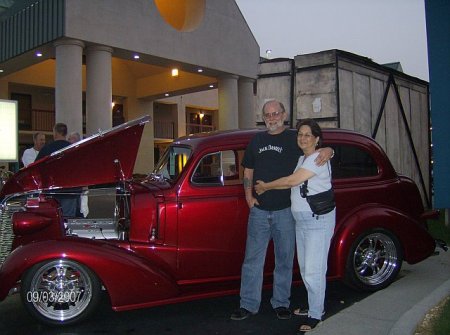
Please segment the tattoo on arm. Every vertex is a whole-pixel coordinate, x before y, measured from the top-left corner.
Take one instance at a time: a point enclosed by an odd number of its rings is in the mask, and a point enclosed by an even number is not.
[[[244,177],[243,182],[245,190],[246,189],[251,189],[252,187],[252,181],[249,179]]]

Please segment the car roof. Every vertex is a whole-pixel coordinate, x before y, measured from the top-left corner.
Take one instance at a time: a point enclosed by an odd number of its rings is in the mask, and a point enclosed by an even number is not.
[[[195,134],[182,137],[174,141],[172,145],[190,146],[196,155],[202,155],[205,151],[229,149],[245,148],[253,136],[260,132],[268,131],[264,128],[259,129],[227,130],[215,131]],[[324,146],[333,146],[334,144],[358,146],[372,153],[374,159],[378,162],[383,178],[393,177],[396,175],[395,170],[392,165],[384,150],[375,140],[368,136],[352,130],[337,128],[322,128],[323,136]],[[290,131],[296,131],[294,128]]]
[[[247,144],[254,135],[268,130],[264,128],[255,128],[253,129],[244,129],[222,130],[193,134],[181,137],[175,140],[173,144],[180,145],[187,145],[195,149],[199,149],[205,145],[209,147],[226,144],[236,144],[238,143]],[[373,139],[363,134],[351,130],[336,128],[322,128],[324,142],[340,140],[338,141],[345,141],[356,142],[368,145],[378,145]],[[295,129],[291,129],[291,131],[296,131]]]

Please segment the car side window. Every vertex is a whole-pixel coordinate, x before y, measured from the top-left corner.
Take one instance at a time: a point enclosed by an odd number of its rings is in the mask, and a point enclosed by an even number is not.
[[[230,150],[226,150],[205,155],[198,164],[192,177],[192,183],[199,185],[222,186],[242,184],[243,169],[240,165],[244,152],[243,150],[238,151]]]
[[[370,154],[370,153],[361,148],[349,145],[331,145],[335,151],[335,155],[331,161],[333,179],[377,176],[379,170],[376,162]]]

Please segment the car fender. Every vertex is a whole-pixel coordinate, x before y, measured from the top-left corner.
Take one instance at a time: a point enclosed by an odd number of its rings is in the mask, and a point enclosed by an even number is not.
[[[62,258],[66,258],[80,263],[91,269],[98,277],[108,292],[113,308],[117,308],[142,304],[151,301],[165,299],[178,295],[178,287],[175,281],[169,274],[165,273],[157,266],[158,260],[153,261],[142,257],[130,250],[105,241],[93,240],[75,237],[67,237],[59,239],[34,242],[17,248],[7,257],[0,270],[0,301],[6,297],[10,289],[14,287],[26,270],[34,265],[43,261]]]
[[[349,251],[353,243],[359,236],[365,232],[376,229],[384,229],[389,231],[397,237],[401,245],[403,253],[404,260],[411,264],[416,263],[428,257],[433,253],[435,246],[434,240],[424,226],[412,218],[399,211],[389,207],[372,203],[356,208],[351,212],[340,220],[341,222],[335,231],[332,244],[330,248],[330,273],[341,278],[344,276],[347,259]]]

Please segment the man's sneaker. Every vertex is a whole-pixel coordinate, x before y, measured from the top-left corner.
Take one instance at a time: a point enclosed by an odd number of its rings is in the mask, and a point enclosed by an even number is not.
[[[246,319],[251,316],[257,313],[253,313],[244,308],[239,308],[232,313],[230,319],[233,320],[242,320]]]
[[[294,309],[293,314],[299,316],[308,316],[308,312],[310,311],[306,308],[304,309],[300,308],[296,308],[298,309]],[[323,317],[325,315],[325,311],[323,311],[322,314]]]
[[[290,319],[291,317],[291,312],[288,308],[284,307],[276,307],[278,308],[274,308],[275,313],[276,313],[278,319],[283,320]]]

